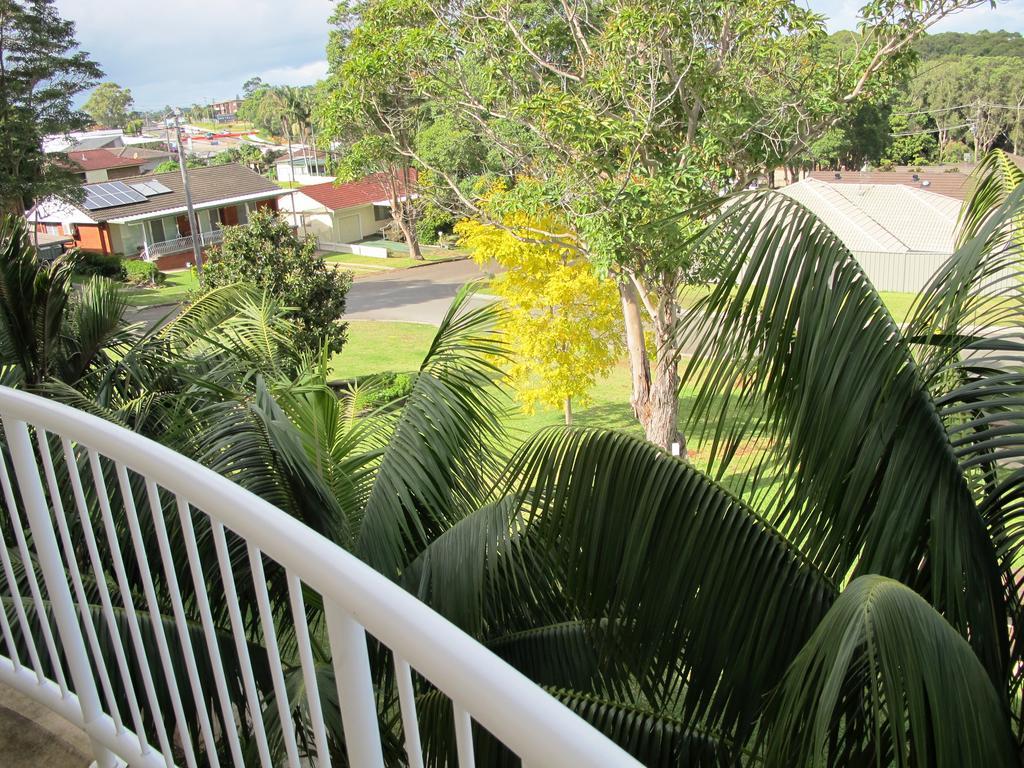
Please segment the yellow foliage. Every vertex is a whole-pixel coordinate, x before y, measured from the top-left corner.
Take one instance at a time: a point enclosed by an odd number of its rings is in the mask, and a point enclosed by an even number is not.
[[[470,250],[475,261],[483,266],[492,260],[506,270],[493,280],[491,292],[503,299],[509,310],[503,327],[512,353],[512,363],[506,365],[507,376],[526,412],[532,412],[538,404],[560,409],[567,400],[584,406],[596,378],[607,374],[623,352],[623,337],[621,315],[617,290],[611,282],[597,277],[586,260],[564,245],[526,243],[514,235],[527,236],[526,227],[547,231],[563,231],[555,220],[531,219],[524,215],[508,217],[504,223],[515,232],[468,219],[455,227],[462,245]]]

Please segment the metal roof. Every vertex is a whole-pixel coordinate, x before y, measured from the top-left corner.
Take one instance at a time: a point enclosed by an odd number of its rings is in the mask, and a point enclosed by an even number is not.
[[[964,201],[972,188],[972,178],[954,167],[941,170],[917,170],[904,167],[890,171],[875,170],[871,171],[813,171],[808,174],[809,178],[837,186],[844,185],[895,185],[918,189]]]
[[[954,250],[955,231],[961,203],[956,199],[898,184],[881,184],[825,183],[812,177],[780,189],[782,193],[803,204],[828,225],[852,252],[912,252],[950,254]]]

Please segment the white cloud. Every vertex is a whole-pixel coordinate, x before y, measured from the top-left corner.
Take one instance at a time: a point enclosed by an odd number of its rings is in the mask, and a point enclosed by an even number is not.
[[[248,78],[256,74],[271,82],[306,84],[327,70],[322,62],[328,35],[328,19],[334,7],[332,0],[214,0],[178,0],[167,4],[150,0],[56,0],[62,16],[75,22],[82,49],[89,52],[105,70],[106,78],[131,88],[139,108],[157,107],[167,103],[185,104],[234,97]]]
[[[274,68],[261,72],[258,76],[267,83],[274,85],[310,85],[327,76],[328,68],[328,63],[325,58],[304,65]]]
[[[1002,2],[995,8],[981,6],[952,14],[931,28],[931,32],[956,31],[971,32],[986,29],[992,31],[1003,29],[1010,31],[1024,31],[1024,8],[1011,2]],[[830,32],[855,28],[865,0],[802,0],[805,5],[827,16],[827,27]]]

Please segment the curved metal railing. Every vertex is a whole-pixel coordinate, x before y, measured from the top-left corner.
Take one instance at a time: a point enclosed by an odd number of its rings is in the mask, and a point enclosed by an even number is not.
[[[349,765],[383,767],[385,754],[379,722],[384,710],[400,734],[408,766],[423,766],[416,693],[431,685],[431,716],[454,728],[458,765],[474,765],[474,722],[531,766],[638,766],[636,761],[531,681],[418,600],[295,518],[172,450],[85,412],[0,386],[0,406],[7,451],[0,453],[0,479],[6,516],[0,514],[0,599],[0,678],[82,728],[90,738],[99,768],[125,761],[134,767],[167,765],[329,765],[340,750],[336,724],[339,713]],[[384,668],[393,678],[398,701],[382,702],[372,676]],[[451,714],[434,706],[443,695]],[[285,649],[292,665],[281,663]]]

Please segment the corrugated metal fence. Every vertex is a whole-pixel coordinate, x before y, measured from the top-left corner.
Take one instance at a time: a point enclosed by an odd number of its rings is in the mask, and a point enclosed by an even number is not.
[[[910,252],[906,253],[867,252],[857,251],[854,255],[876,288],[881,291],[910,292],[916,293],[925,289],[938,269],[951,257],[949,253]],[[986,288],[990,291],[1000,290],[1019,278],[1014,276],[1011,270],[1006,270],[1005,277],[997,278],[990,281]]]

